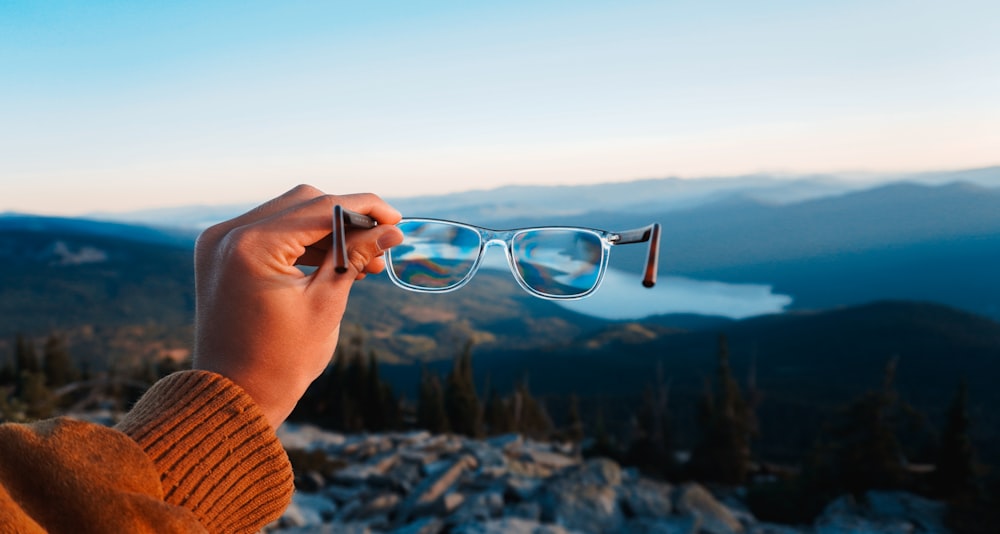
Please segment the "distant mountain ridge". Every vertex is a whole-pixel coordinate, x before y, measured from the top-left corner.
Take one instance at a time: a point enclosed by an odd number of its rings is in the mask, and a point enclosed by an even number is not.
[[[1000,319],[1000,285],[994,272],[1000,271],[1000,189],[982,184],[1000,183],[1000,167],[953,173],[909,176],[915,180],[820,196],[795,202],[762,201],[762,192],[775,188],[800,186],[815,193],[824,176],[792,182],[766,177],[698,182],[669,179],[573,187],[517,187],[436,197],[423,209],[413,205],[413,213],[443,216],[436,209],[466,210],[473,221],[501,228],[543,224],[574,224],[615,230],[642,226],[657,220],[663,227],[660,274],[731,283],[771,286],[775,293],[792,296],[792,309],[818,309],[858,304],[881,299],[909,299],[935,301]],[[127,236],[131,239],[190,247],[197,231],[141,228],[86,220],[0,216],[0,229],[40,225],[60,234],[76,232]],[[611,267],[638,273],[644,252],[641,246],[614,248]],[[640,193],[658,189],[677,190],[701,203],[684,209],[668,202],[657,211],[640,211],[660,207],[656,195]],[[585,213],[554,215],[552,206],[576,207],[598,203],[602,209]],[[916,182],[938,183],[954,177],[969,177],[972,181],[927,185]],[[531,213],[527,216],[497,219],[500,213]],[[632,209],[610,209],[618,205],[631,205]],[[577,203],[572,199],[584,197],[591,200]],[[490,205],[460,202],[486,202],[492,198]]]
[[[558,225],[562,218],[598,211],[625,213],[657,213],[692,209],[737,198],[753,200],[770,205],[788,204],[870,189],[884,184],[904,182],[926,185],[966,182],[988,188],[1000,188],[1000,166],[975,169],[892,175],[802,175],[758,174],[729,177],[701,178],[654,178],[615,183],[567,186],[508,186],[485,190],[474,190],[450,194],[395,198],[390,191],[375,191],[395,205],[405,216],[453,218],[476,224],[487,224],[518,218],[550,218]],[[249,209],[253,204],[233,204],[218,206],[196,205],[118,213],[93,213],[86,218],[162,226],[169,225],[201,230],[209,224],[233,217]]]
[[[197,233],[190,230],[169,226],[157,227],[113,221],[108,221],[80,218],[44,216],[16,213],[1,213],[0,218],[0,232],[5,233],[19,232],[45,234],[59,234],[82,237],[97,236],[108,237],[136,242],[179,247],[192,247]]]

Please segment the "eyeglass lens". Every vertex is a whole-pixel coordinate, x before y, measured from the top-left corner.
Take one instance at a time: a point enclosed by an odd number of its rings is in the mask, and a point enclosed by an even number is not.
[[[603,249],[600,237],[589,232],[566,229],[537,229],[520,232],[514,236],[511,251],[518,274],[526,285],[543,294],[559,296],[577,295],[590,291],[599,280],[602,261]]]
[[[393,274],[403,283],[417,288],[434,289],[447,289],[461,282],[473,268],[479,256],[481,243],[479,233],[473,229],[462,226],[444,223],[419,221],[403,221],[398,225],[404,236],[404,242],[391,250]]]

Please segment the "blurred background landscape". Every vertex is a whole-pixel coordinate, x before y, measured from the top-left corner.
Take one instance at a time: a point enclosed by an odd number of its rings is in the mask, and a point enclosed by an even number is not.
[[[995,532],[1000,496],[1000,244],[1000,4],[984,1],[711,2],[344,2],[80,3],[0,2],[0,420],[24,421],[66,413],[112,421],[156,378],[190,365],[194,296],[191,250],[199,232],[304,182],[332,193],[375,191],[409,216],[446,218],[494,228],[555,224],[623,230],[659,222],[663,229],[658,286],[641,287],[643,246],[615,247],[603,287],[588,299],[559,304],[534,298],[517,287],[498,250],[468,287],[442,296],[405,292],[378,275],[355,285],[334,364],[301,402],[293,420],[352,435],[422,429],[480,440],[513,432],[587,458],[605,457],[659,481],[704,483],[721,499],[727,494],[763,521],[809,526],[846,493],[865,503],[870,490],[900,491],[947,503],[949,529]],[[290,450],[301,488],[319,491],[314,474],[345,463]]]

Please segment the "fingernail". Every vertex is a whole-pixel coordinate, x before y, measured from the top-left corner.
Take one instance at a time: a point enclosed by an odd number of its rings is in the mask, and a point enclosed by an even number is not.
[[[402,241],[402,236],[400,232],[387,232],[380,236],[377,241],[377,245],[380,251],[384,251],[401,243]]]

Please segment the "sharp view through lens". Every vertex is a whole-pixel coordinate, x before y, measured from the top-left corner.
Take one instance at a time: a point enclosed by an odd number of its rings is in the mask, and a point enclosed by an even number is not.
[[[977,466],[1000,463],[1000,394],[994,384],[1000,369],[1000,167],[949,172],[914,174],[864,182],[831,175],[781,176],[759,175],[693,180],[667,178],[588,186],[515,186],[446,195],[389,199],[407,215],[452,219],[498,229],[554,224],[620,230],[659,222],[663,227],[657,287],[641,287],[645,246],[613,247],[609,273],[594,297],[557,303],[532,297],[516,284],[500,249],[492,249],[475,280],[459,291],[435,295],[402,291],[381,275],[360,281],[353,292],[335,364],[302,401],[293,419],[342,432],[416,428],[430,423],[419,409],[433,383],[454,403],[458,377],[465,376],[480,415],[474,437],[516,431],[539,440],[582,440],[582,447],[662,479],[745,484],[757,519],[800,524],[811,522],[838,493],[882,487],[938,497],[937,478],[920,470],[938,461],[940,444],[948,440],[949,409],[961,397]],[[192,247],[199,229],[247,209],[245,205],[154,210],[70,218],[7,213],[0,217],[0,353],[3,417],[14,420],[82,410],[120,411],[155,377],[189,364],[193,308]],[[373,373],[369,361],[378,362],[380,417],[342,395],[373,395],[343,373]],[[50,372],[59,361],[65,368],[47,382],[17,386],[27,358],[42,355]],[[733,471],[698,463],[736,443],[749,462]],[[714,417],[739,430],[707,452],[702,448]],[[867,448],[891,447],[892,457],[874,458],[864,470],[845,454],[872,454]],[[499,414],[520,402],[519,422]],[[738,403],[738,411],[719,416],[720,403]],[[991,484],[989,475],[977,475],[976,484]],[[534,415],[523,413],[529,397]]]

